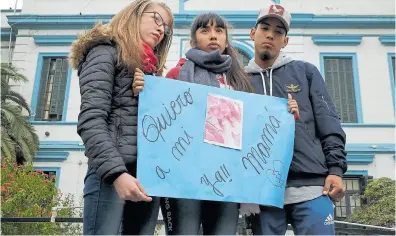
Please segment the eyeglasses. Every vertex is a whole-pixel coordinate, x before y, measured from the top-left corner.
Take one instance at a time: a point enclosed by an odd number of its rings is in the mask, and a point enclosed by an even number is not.
[[[173,33],[172,29],[165,23],[164,22],[164,21],[161,15],[157,12],[142,12],[144,13],[148,13],[153,14],[153,18],[155,22],[158,26],[164,26],[164,34],[168,36],[172,35]]]

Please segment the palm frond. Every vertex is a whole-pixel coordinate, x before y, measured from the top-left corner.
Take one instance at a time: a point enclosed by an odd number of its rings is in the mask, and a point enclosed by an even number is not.
[[[14,65],[6,63],[2,63],[1,66],[1,76],[2,80],[1,82],[3,86],[3,80],[4,78],[5,80],[4,82],[7,82],[8,84],[8,79],[10,79],[14,81],[15,82],[26,82],[28,81],[27,77],[20,73],[19,74],[19,69],[14,66]]]
[[[11,79],[14,83],[27,82],[29,79],[18,71],[20,70],[11,64],[3,63],[1,65],[1,133],[2,137],[1,144],[1,155],[10,156],[13,160],[20,161],[31,161],[33,158],[39,147],[39,139],[33,126],[26,120],[22,114],[22,108],[26,110],[30,116],[31,112],[29,105],[21,94],[11,89],[15,85],[9,83]]]
[[[6,102],[2,102],[1,107],[2,123],[4,120],[5,124],[4,126],[7,130],[8,135],[20,146],[24,154],[26,159],[29,159],[29,155],[26,153],[30,152],[30,156],[33,156],[38,149],[39,145],[39,139],[33,126],[27,121],[23,117],[17,106]]]
[[[30,116],[31,112],[30,107],[26,100],[20,93],[11,90],[6,94],[4,95],[4,99],[12,101],[26,110],[29,114]]]
[[[20,111],[17,106],[11,104],[7,102],[1,102],[1,114],[2,126],[6,127],[8,131],[8,129],[15,129],[15,127],[17,123],[17,117],[20,116]]]
[[[38,151],[39,147],[39,138],[35,132],[35,129],[33,133],[32,131],[30,137],[25,137],[24,139],[27,144],[28,144],[29,149],[32,154],[34,154]]]
[[[15,144],[9,136],[4,127],[1,127],[1,157],[4,158],[6,157],[11,159],[14,160],[16,159]]]
[[[18,144],[20,148],[24,158],[26,161],[30,162],[32,161],[36,151],[32,152],[31,147],[33,146],[30,142],[23,138],[22,140],[18,140]]]

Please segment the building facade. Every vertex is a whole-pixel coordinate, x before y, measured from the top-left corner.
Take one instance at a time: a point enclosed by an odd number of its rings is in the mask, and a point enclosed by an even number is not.
[[[273,2],[280,3],[291,12],[292,16],[289,44],[284,50],[297,60],[304,60],[312,63],[318,67],[324,78],[342,121],[347,137],[347,146],[349,171],[345,174],[345,182],[348,194],[336,207],[336,217],[344,218],[361,205],[359,198],[352,197],[364,189],[364,179],[370,176],[374,178],[385,177],[395,179],[395,52],[395,2],[391,0],[320,0],[278,0]],[[40,149],[35,158],[34,164],[36,168],[57,176],[57,184],[63,193],[71,193],[78,197],[82,196],[85,175],[87,170],[87,159],[84,155],[84,146],[76,131],[80,102],[79,86],[77,72],[69,67],[67,59],[71,42],[77,38],[77,34],[89,29],[98,21],[108,22],[112,16],[128,4],[131,0],[117,0],[110,3],[104,0],[70,0],[66,1],[24,0],[22,9],[17,11],[1,10],[1,60],[6,63],[12,55],[12,62],[30,81],[17,87],[31,105],[33,113],[29,119],[35,127],[40,138]],[[254,55],[253,43],[249,36],[250,30],[254,25],[259,8],[271,2],[256,0],[239,1],[235,0],[165,0],[174,13],[175,25],[173,40],[166,66],[171,69],[189,48],[189,26],[194,16],[202,12],[213,11],[222,15],[234,26],[231,31],[232,43],[240,52],[240,64],[246,64]]]

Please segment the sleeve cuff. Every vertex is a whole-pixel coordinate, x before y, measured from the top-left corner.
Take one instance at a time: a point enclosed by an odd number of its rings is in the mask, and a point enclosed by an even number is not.
[[[120,171],[122,172],[117,172],[103,179],[103,182],[107,184],[112,185],[114,182],[121,174],[126,173],[126,171]]]
[[[329,168],[329,175],[335,175],[341,177],[343,176],[343,171],[341,167],[333,166]]]

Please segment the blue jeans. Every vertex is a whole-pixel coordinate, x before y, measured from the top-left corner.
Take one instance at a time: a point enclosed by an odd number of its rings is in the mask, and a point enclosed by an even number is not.
[[[285,235],[288,223],[292,224],[293,230],[295,235],[335,235],[334,218],[334,210],[332,202],[328,196],[321,196],[317,198],[306,202],[287,205],[282,209],[271,207],[260,206],[261,213],[247,218],[251,221],[254,236],[255,235]]]
[[[121,234],[132,235],[142,234],[147,235],[153,235],[157,221],[159,206],[159,198],[153,198],[153,201],[149,203],[124,201],[119,198],[114,186],[101,182],[94,170],[90,168],[85,178],[84,194],[83,227],[83,235],[117,235]]]
[[[240,204],[228,202],[205,201],[186,199],[161,198],[161,207],[167,235],[195,235],[200,234],[200,227],[202,222],[203,235],[236,235],[237,227],[239,213],[238,209]]]

